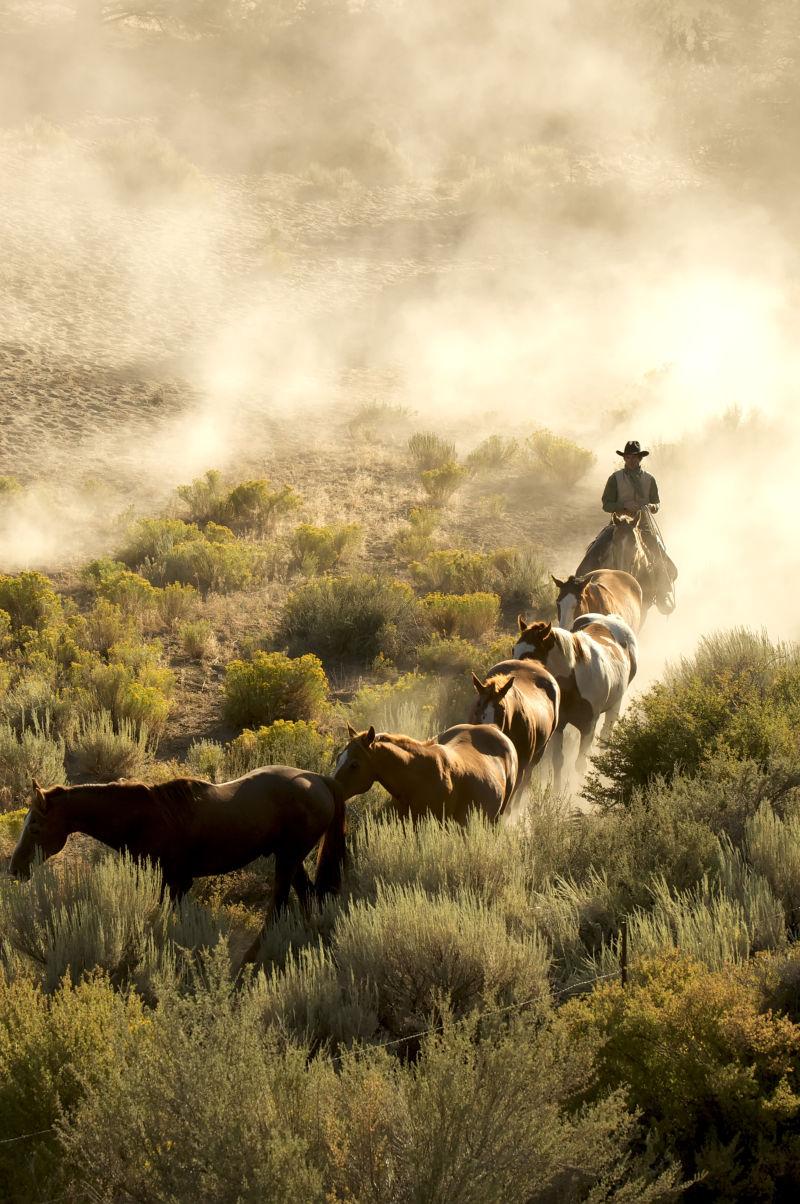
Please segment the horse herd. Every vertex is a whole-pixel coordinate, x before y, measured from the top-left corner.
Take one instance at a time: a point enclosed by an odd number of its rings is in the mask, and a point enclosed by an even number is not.
[[[345,857],[345,802],[379,782],[391,795],[400,814],[416,818],[426,812],[463,823],[471,806],[480,809],[491,821],[509,815],[549,744],[556,785],[563,774],[563,731],[571,724],[581,734],[577,769],[582,772],[600,717],[605,715],[604,736],[611,729],[637,668],[637,633],[644,619],[643,591],[634,576],[617,569],[602,569],[558,581],[558,624],[520,620],[512,657],[493,666],[483,680],[471,674],[477,696],[467,720],[424,742],[404,735],[349,729],[349,740],[337,759],[332,777],[286,766],[267,766],[223,785],[185,777],[155,786],[126,782],[41,788],[38,784],[9,868],[19,877],[27,877],[36,856],[46,859],[63,849],[69,834],[80,831],[141,861],[148,857],[160,865],[166,891],[176,900],[187,892],[196,877],[231,872],[259,856],[275,855],[275,885],[268,917],[286,906],[292,886],[305,908],[313,894],[320,897],[340,891]],[[320,842],[314,885],[304,870],[304,860]],[[258,954],[259,936],[244,958],[251,961]]]

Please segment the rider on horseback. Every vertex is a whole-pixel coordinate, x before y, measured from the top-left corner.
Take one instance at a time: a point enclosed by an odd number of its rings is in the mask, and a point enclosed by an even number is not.
[[[656,598],[659,603],[675,605],[672,599],[673,582],[677,576],[677,568],[668,556],[659,532],[651,516],[657,512],[660,504],[658,488],[655,478],[641,468],[641,462],[650,452],[641,448],[638,440],[627,441],[624,451],[617,450],[617,454],[623,457],[625,467],[612,473],[607,482],[602,497],[603,510],[612,514],[634,516],[639,515],[639,528],[653,567]]]

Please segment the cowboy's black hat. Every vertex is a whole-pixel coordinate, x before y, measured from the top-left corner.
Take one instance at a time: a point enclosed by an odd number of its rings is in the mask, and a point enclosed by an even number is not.
[[[650,454],[648,450],[642,450],[638,440],[633,440],[626,442],[624,451],[617,450],[617,454],[621,456],[634,455],[644,457]]]

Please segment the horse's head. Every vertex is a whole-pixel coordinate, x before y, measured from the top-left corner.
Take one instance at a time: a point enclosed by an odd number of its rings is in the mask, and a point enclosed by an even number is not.
[[[552,579],[559,591],[556,599],[559,626],[570,631],[575,619],[583,591],[587,582],[588,578],[572,575],[564,581],[553,576]]]
[[[555,646],[556,641],[552,628],[552,623],[548,622],[538,621],[528,625],[521,614],[518,618],[520,634],[518,639],[513,648],[512,656],[519,659],[534,658],[546,663],[547,652]]]
[[[473,672],[472,681],[478,696],[470,714],[469,722],[474,724],[493,723],[505,732],[507,725],[507,717],[505,699],[514,684],[514,676],[501,674],[490,678],[483,682]]]
[[[639,534],[639,528],[642,512],[640,511],[634,516],[613,514],[612,519],[612,537],[609,550],[609,562],[608,567],[623,571],[631,572],[638,553],[641,553],[641,538]]]
[[[375,729],[371,726],[367,731],[359,733],[348,722],[349,741],[336,760],[333,776],[344,789],[346,798],[363,793],[377,780],[370,750],[375,740]]]
[[[33,788],[33,799],[10,863],[10,872],[20,878],[30,877],[30,866],[38,853],[45,860],[59,852],[64,847],[69,831],[63,808],[59,807],[59,798],[68,792],[66,787],[54,786],[44,791],[34,779]]]

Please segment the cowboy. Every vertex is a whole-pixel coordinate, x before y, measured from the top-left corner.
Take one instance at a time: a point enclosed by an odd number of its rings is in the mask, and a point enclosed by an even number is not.
[[[657,513],[660,503],[659,491],[655,478],[641,467],[642,460],[649,455],[649,451],[642,449],[638,439],[626,442],[624,450],[616,452],[624,459],[624,468],[613,472],[607,481],[602,497],[603,511],[613,514],[633,516],[640,515],[639,528],[655,572],[656,595],[659,601],[666,601],[672,590],[674,580],[677,576],[677,568],[667,554],[659,533],[650,515]]]

